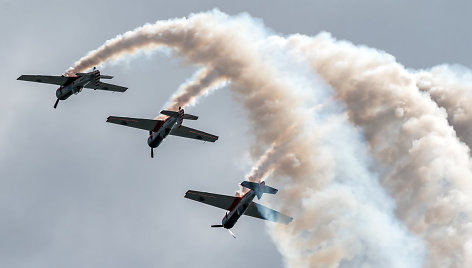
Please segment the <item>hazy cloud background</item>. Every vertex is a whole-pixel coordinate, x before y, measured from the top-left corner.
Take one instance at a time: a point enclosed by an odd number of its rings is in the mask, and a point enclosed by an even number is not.
[[[224,211],[183,199],[184,191],[191,189],[232,194],[250,167],[247,156],[250,129],[245,122],[245,113],[227,90],[217,91],[188,112],[201,116],[199,120],[186,124],[220,136],[220,140],[214,144],[170,137],[157,149],[155,159],[150,158],[146,132],[105,123],[106,117],[112,115],[153,118],[178,86],[192,75],[195,69],[186,66],[179,60],[157,52],[104,68],[101,73],[114,75],[113,83],[129,86],[125,94],[86,91],[59,104],[58,110],[51,109],[55,99],[55,86],[36,84],[14,80],[21,74],[61,74],[76,60],[115,35],[156,20],[187,16],[191,13],[217,8],[229,14],[245,12],[263,20],[267,26],[283,34],[300,33],[314,35],[321,31],[329,31],[336,37],[383,50],[395,56],[398,61],[411,68],[425,68],[444,63],[456,63],[472,67],[472,35],[470,14],[472,2],[468,1],[371,1],[188,1],[132,1],[120,3],[113,1],[85,1],[65,3],[61,1],[0,1],[0,30],[2,37],[0,44],[1,82],[0,101],[0,267],[164,267],[188,266],[197,267],[239,267],[243,265],[283,267],[280,255],[265,231],[263,222],[250,218],[243,218],[233,230],[239,238],[234,239],[223,230],[210,229],[208,225],[220,223]]]

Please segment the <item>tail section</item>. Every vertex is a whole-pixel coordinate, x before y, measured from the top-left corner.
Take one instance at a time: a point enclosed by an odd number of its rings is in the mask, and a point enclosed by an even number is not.
[[[184,110],[179,107],[178,116],[178,121],[177,125],[180,129],[181,124],[183,123],[184,115]]]
[[[268,186],[266,186],[264,181],[263,181],[260,183],[245,181],[244,180],[241,184],[241,186],[245,187],[252,190],[256,193],[256,196],[260,199],[264,193],[271,194],[276,194],[278,190],[272,187]]]
[[[197,120],[198,118],[198,116],[193,115],[184,113],[184,109],[181,109],[181,107],[179,107],[179,111],[177,112],[175,111],[163,110],[159,113],[172,117],[177,117],[178,119],[177,125],[180,127],[184,119],[189,120]]]
[[[113,77],[114,76],[105,75],[101,75],[100,71],[94,67],[92,72],[86,73],[78,73],[75,75],[80,76],[89,76],[90,78],[90,82],[88,86],[90,86],[90,88],[96,89],[99,87],[100,79],[112,79]]]

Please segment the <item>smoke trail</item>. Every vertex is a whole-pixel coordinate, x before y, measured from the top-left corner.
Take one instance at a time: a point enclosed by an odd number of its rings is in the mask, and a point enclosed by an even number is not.
[[[287,52],[267,45],[267,30],[247,16],[230,17],[217,11],[194,15],[187,19],[179,19],[146,25],[108,41],[104,45],[77,62],[69,72],[73,73],[143,50],[149,50],[164,45],[171,47],[191,64],[210,66],[230,81],[237,100],[241,102],[247,110],[249,121],[253,127],[256,142],[252,148],[253,156],[268,151],[266,159],[260,161],[261,166],[268,161],[267,170],[273,170],[273,178],[282,189],[276,201],[297,219],[288,226],[277,226],[272,235],[290,267],[331,267],[347,265],[374,267],[417,267],[421,265],[422,255],[422,245],[404,229],[392,215],[394,205],[377,182],[375,176],[368,171],[369,157],[359,136],[342,115],[343,110],[336,106],[324,111],[325,115],[317,114],[310,108],[330,98],[331,92],[302,62],[286,57]],[[293,129],[282,142],[276,144],[281,132]]]
[[[427,71],[421,71],[416,74],[417,84],[420,90],[428,92],[433,100],[441,106],[445,108],[447,112],[449,121],[456,131],[459,138],[468,145],[472,149],[472,72],[464,67],[456,66],[441,65],[433,68]]]
[[[183,107],[194,106],[196,103],[197,99],[206,94],[208,94],[212,91],[227,85],[227,80],[219,74],[218,70],[205,68],[196,73],[192,79],[183,85],[178,89],[177,93],[172,96],[168,104],[166,105],[169,110],[177,110],[179,106]]]
[[[294,124],[285,130],[282,130],[283,132],[270,146],[259,159],[255,164],[252,169],[250,173],[246,176],[246,180],[252,181],[256,182],[265,180],[269,176],[275,162],[280,159],[281,155],[280,155],[283,150],[284,145],[289,142],[290,138],[296,135],[296,131],[301,129],[296,129],[296,124]]]
[[[225,77],[221,76],[217,70],[208,68],[203,68],[195,73],[193,77],[188,81],[181,85],[175,94],[171,98],[165,106],[167,110],[176,110],[180,107],[190,107],[195,105],[200,97],[210,94],[214,90],[219,89],[229,84],[229,82]],[[158,119],[163,119],[164,115],[160,115],[155,118]]]
[[[325,33],[314,38],[298,35],[290,37],[287,44],[281,39],[274,40],[281,45],[291,47],[310,59],[313,68],[337,91],[337,97],[346,103],[350,120],[363,128],[371,151],[383,166],[377,170],[384,176],[383,183],[393,195],[398,206],[397,215],[407,223],[408,227],[426,240],[429,248],[429,258],[428,267],[472,267],[472,246],[471,201],[472,187],[470,179],[472,175],[468,148],[458,140],[452,127],[448,125],[447,115],[426,95],[417,90],[415,76],[409,73],[388,54],[363,47],[356,47],[349,43],[336,41]]]

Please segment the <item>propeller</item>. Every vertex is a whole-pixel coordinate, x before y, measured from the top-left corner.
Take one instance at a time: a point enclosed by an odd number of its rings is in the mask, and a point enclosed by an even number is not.
[[[236,237],[234,233],[229,229],[228,230],[228,231],[233,237],[234,238],[236,239]]]
[[[55,110],[58,104],[59,100],[60,99],[57,99],[53,107],[54,107]]]
[[[153,149],[151,146],[151,158],[155,157],[154,156]],[[149,135],[151,138],[152,134],[152,130],[149,131]]]
[[[223,225],[211,225],[212,228],[219,228],[224,227]],[[230,233],[233,238],[236,238],[235,234],[229,229],[227,229],[229,233]]]

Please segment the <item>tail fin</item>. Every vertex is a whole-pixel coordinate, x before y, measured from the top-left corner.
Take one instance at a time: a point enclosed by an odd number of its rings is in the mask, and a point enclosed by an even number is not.
[[[198,118],[198,116],[193,115],[184,113],[184,109],[181,109],[181,107],[179,107],[179,111],[177,112],[175,111],[163,110],[159,113],[172,117],[178,117],[179,119],[178,124],[179,128],[182,123],[184,119],[189,120],[197,120]]]
[[[100,71],[94,67],[92,72],[84,73],[76,73],[77,76],[86,76],[90,77],[90,83],[89,81],[90,87],[91,88],[96,89],[98,88],[101,76]]]
[[[178,116],[179,114],[178,118],[178,122],[177,124],[179,128],[183,122],[184,116],[184,110],[179,107]]]
[[[264,193],[271,194],[276,194],[278,190],[272,187],[268,186],[266,186],[264,181],[260,183],[245,181],[244,180],[241,184],[241,186],[245,187],[254,191],[259,199],[261,198]]]

